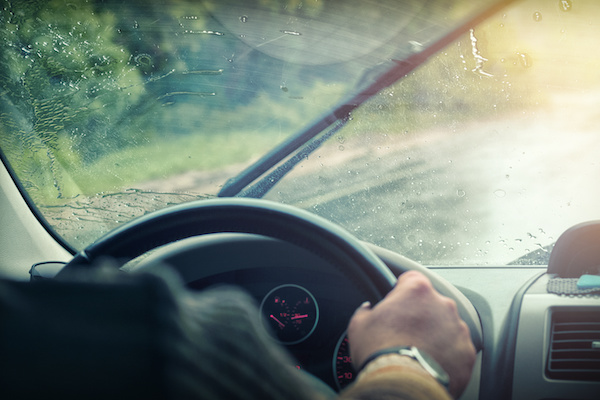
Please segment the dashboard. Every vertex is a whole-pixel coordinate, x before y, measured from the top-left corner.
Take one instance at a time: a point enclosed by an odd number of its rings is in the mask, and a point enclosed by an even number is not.
[[[556,278],[575,280],[577,275],[594,270],[572,269],[572,265],[598,266],[596,250],[600,241],[595,231],[584,230],[581,236],[559,239],[553,251],[550,268],[535,266],[437,267],[424,268],[391,251],[368,245],[395,275],[411,268],[422,268],[439,291],[456,299],[462,316],[470,325],[471,331],[480,351],[471,383],[461,399],[564,399],[598,399],[600,391],[600,320],[600,296],[598,292],[578,294],[558,294],[548,292],[548,282]],[[270,292],[283,285],[297,285],[310,292],[318,306],[318,321],[314,331],[299,343],[283,344],[298,361],[298,365],[321,379],[334,389],[338,388],[336,369],[337,352],[344,347],[343,337],[347,322],[355,308],[372,294],[359,280],[314,253],[284,241],[249,234],[225,233],[184,239],[146,254],[127,264],[124,269],[150,268],[163,260],[177,266],[183,280],[192,288],[200,290],[210,286],[229,284],[239,285],[252,294],[258,307]],[[41,260],[70,260],[72,255],[56,250],[48,250],[51,238],[30,214],[8,212],[23,202],[15,188],[15,193],[2,191],[0,202],[5,213],[6,232],[10,232],[17,245],[6,247],[4,271]],[[570,342],[582,348],[566,349],[566,363],[554,365],[550,372],[551,351]],[[556,339],[553,333],[566,324],[577,327],[572,338]],[[25,238],[21,232],[24,226],[30,227],[27,232],[40,231],[35,240]],[[556,366],[566,365],[566,371],[556,371]],[[561,277],[562,272],[569,270],[568,277]],[[584,358],[571,357],[579,352]],[[22,244],[33,243],[26,250]]]
[[[548,292],[548,281],[561,278],[559,272],[551,273],[541,267],[492,267],[488,270],[434,267],[427,269],[391,251],[366,244],[396,276],[408,269],[423,269],[439,291],[455,299],[462,317],[468,324],[479,353],[472,380],[461,399],[597,399],[600,392],[600,295],[593,291],[581,294],[558,294]],[[316,254],[292,243],[255,234],[220,233],[186,239],[157,250],[132,264],[131,269],[142,270],[163,263],[175,265],[188,287],[196,291],[222,285],[237,285],[252,295],[260,312],[258,316],[274,340],[284,346],[297,362],[297,367],[315,376],[336,391],[351,383],[354,378],[345,330],[352,313],[369,296],[360,283],[342,269]],[[575,327],[575,332],[558,332],[566,327]],[[574,343],[575,349],[567,348]]]
[[[317,377],[335,390],[339,390],[355,379],[345,333],[349,319],[358,306],[370,297],[352,277],[322,258],[298,246],[279,240],[256,235],[233,233],[222,233],[214,235],[185,239],[176,244],[175,256],[171,247],[158,250],[137,264],[133,263],[131,269],[138,271],[164,264],[174,265],[188,287],[195,291],[227,285],[242,288],[253,297],[260,314],[256,316],[271,335],[274,341],[284,346],[296,361],[296,367]]]
[[[256,234],[234,233],[218,233],[184,239],[157,249],[146,255],[129,263],[126,268],[131,271],[144,271],[168,264],[176,269],[186,285],[193,290],[204,290],[221,286],[234,286],[242,288],[253,297],[259,313],[256,317],[271,334],[274,341],[284,346],[296,361],[296,367],[316,377],[338,392],[354,380],[355,374],[350,356],[346,330],[349,320],[356,309],[362,302],[372,299],[362,282],[353,274],[319,254],[289,242]],[[373,247],[373,251],[385,262],[396,275],[410,269],[419,269],[430,277],[437,290],[455,299],[460,313],[471,329],[474,342],[479,350],[482,346],[481,328],[475,311],[468,299],[449,283],[442,278],[411,261],[384,249]],[[476,370],[469,392],[476,398],[479,387],[479,370]]]

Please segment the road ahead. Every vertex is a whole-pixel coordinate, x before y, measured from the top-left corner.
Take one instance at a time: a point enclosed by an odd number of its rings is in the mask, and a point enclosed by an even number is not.
[[[427,265],[468,264],[504,265],[536,249],[547,257],[543,249],[554,242],[563,231],[576,223],[600,218],[597,200],[600,196],[600,136],[597,131],[600,121],[596,106],[600,101],[600,95],[586,98],[564,96],[549,109],[499,118],[495,121],[413,134],[387,135],[378,133],[344,138],[335,137],[301,163],[269,192],[265,198],[304,208],[340,224],[360,238],[391,249]],[[162,180],[142,183],[117,193],[103,193],[93,197],[77,198],[63,207],[45,207],[44,214],[70,243],[83,247],[102,234],[128,220],[168,205],[215,196],[224,182],[245,166],[238,165],[212,172],[192,171]]]
[[[594,125],[589,124],[589,113],[595,114],[595,99],[572,98],[577,107],[565,107],[563,103],[550,110],[524,113],[502,121],[471,125],[455,132],[440,130],[413,137],[375,135],[369,140],[363,138],[345,139],[343,145],[333,142],[309,157],[268,194],[266,198],[297,205],[337,222],[361,238],[392,249],[426,264],[505,264],[531,251],[540,250],[554,242],[564,230],[576,223],[600,217],[596,200],[600,195],[599,174],[600,137]]]

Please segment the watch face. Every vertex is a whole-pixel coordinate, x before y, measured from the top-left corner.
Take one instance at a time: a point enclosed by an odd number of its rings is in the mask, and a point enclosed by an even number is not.
[[[435,378],[444,386],[447,387],[449,386],[449,376],[443,368],[430,356],[426,353],[421,351],[416,347],[412,347],[411,350],[419,363]]]

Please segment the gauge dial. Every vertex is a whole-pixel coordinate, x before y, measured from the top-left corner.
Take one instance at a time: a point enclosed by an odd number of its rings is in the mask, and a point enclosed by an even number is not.
[[[300,286],[291,284],[285,284],[277,287],[271,290],[264,298],[261,304],[261,313],[265,325],[277,341],[283,344],[295,344],[301,342],[311,335],[317,324],[319,317],[319,309],[315,298],[308,290]]]
[[[348,336],[345,332],[338,341],[335,350],[333,362],[334,380],[340,390],[344,388],[354,380],[356,374],[350,356],[350,352]]]

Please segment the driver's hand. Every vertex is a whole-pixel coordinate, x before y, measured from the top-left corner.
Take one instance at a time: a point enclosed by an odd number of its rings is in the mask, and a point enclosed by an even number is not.
[[[455,302],[451,299],[441,295],[432,286],[428,278],[416,271],[409,271],[400,276],[394,289],[380,302],[371,308],[369,304],[362,305],[352,317],[348,330],[352,360],[355,367],[359,367],[370,355],[379,350],[399,346],[415,346],[432,356],[450,376],[450,393],[456,398],[463,392],[469,381],[476,356],[475,349],[470,338],[469,329],[459,316]]]

